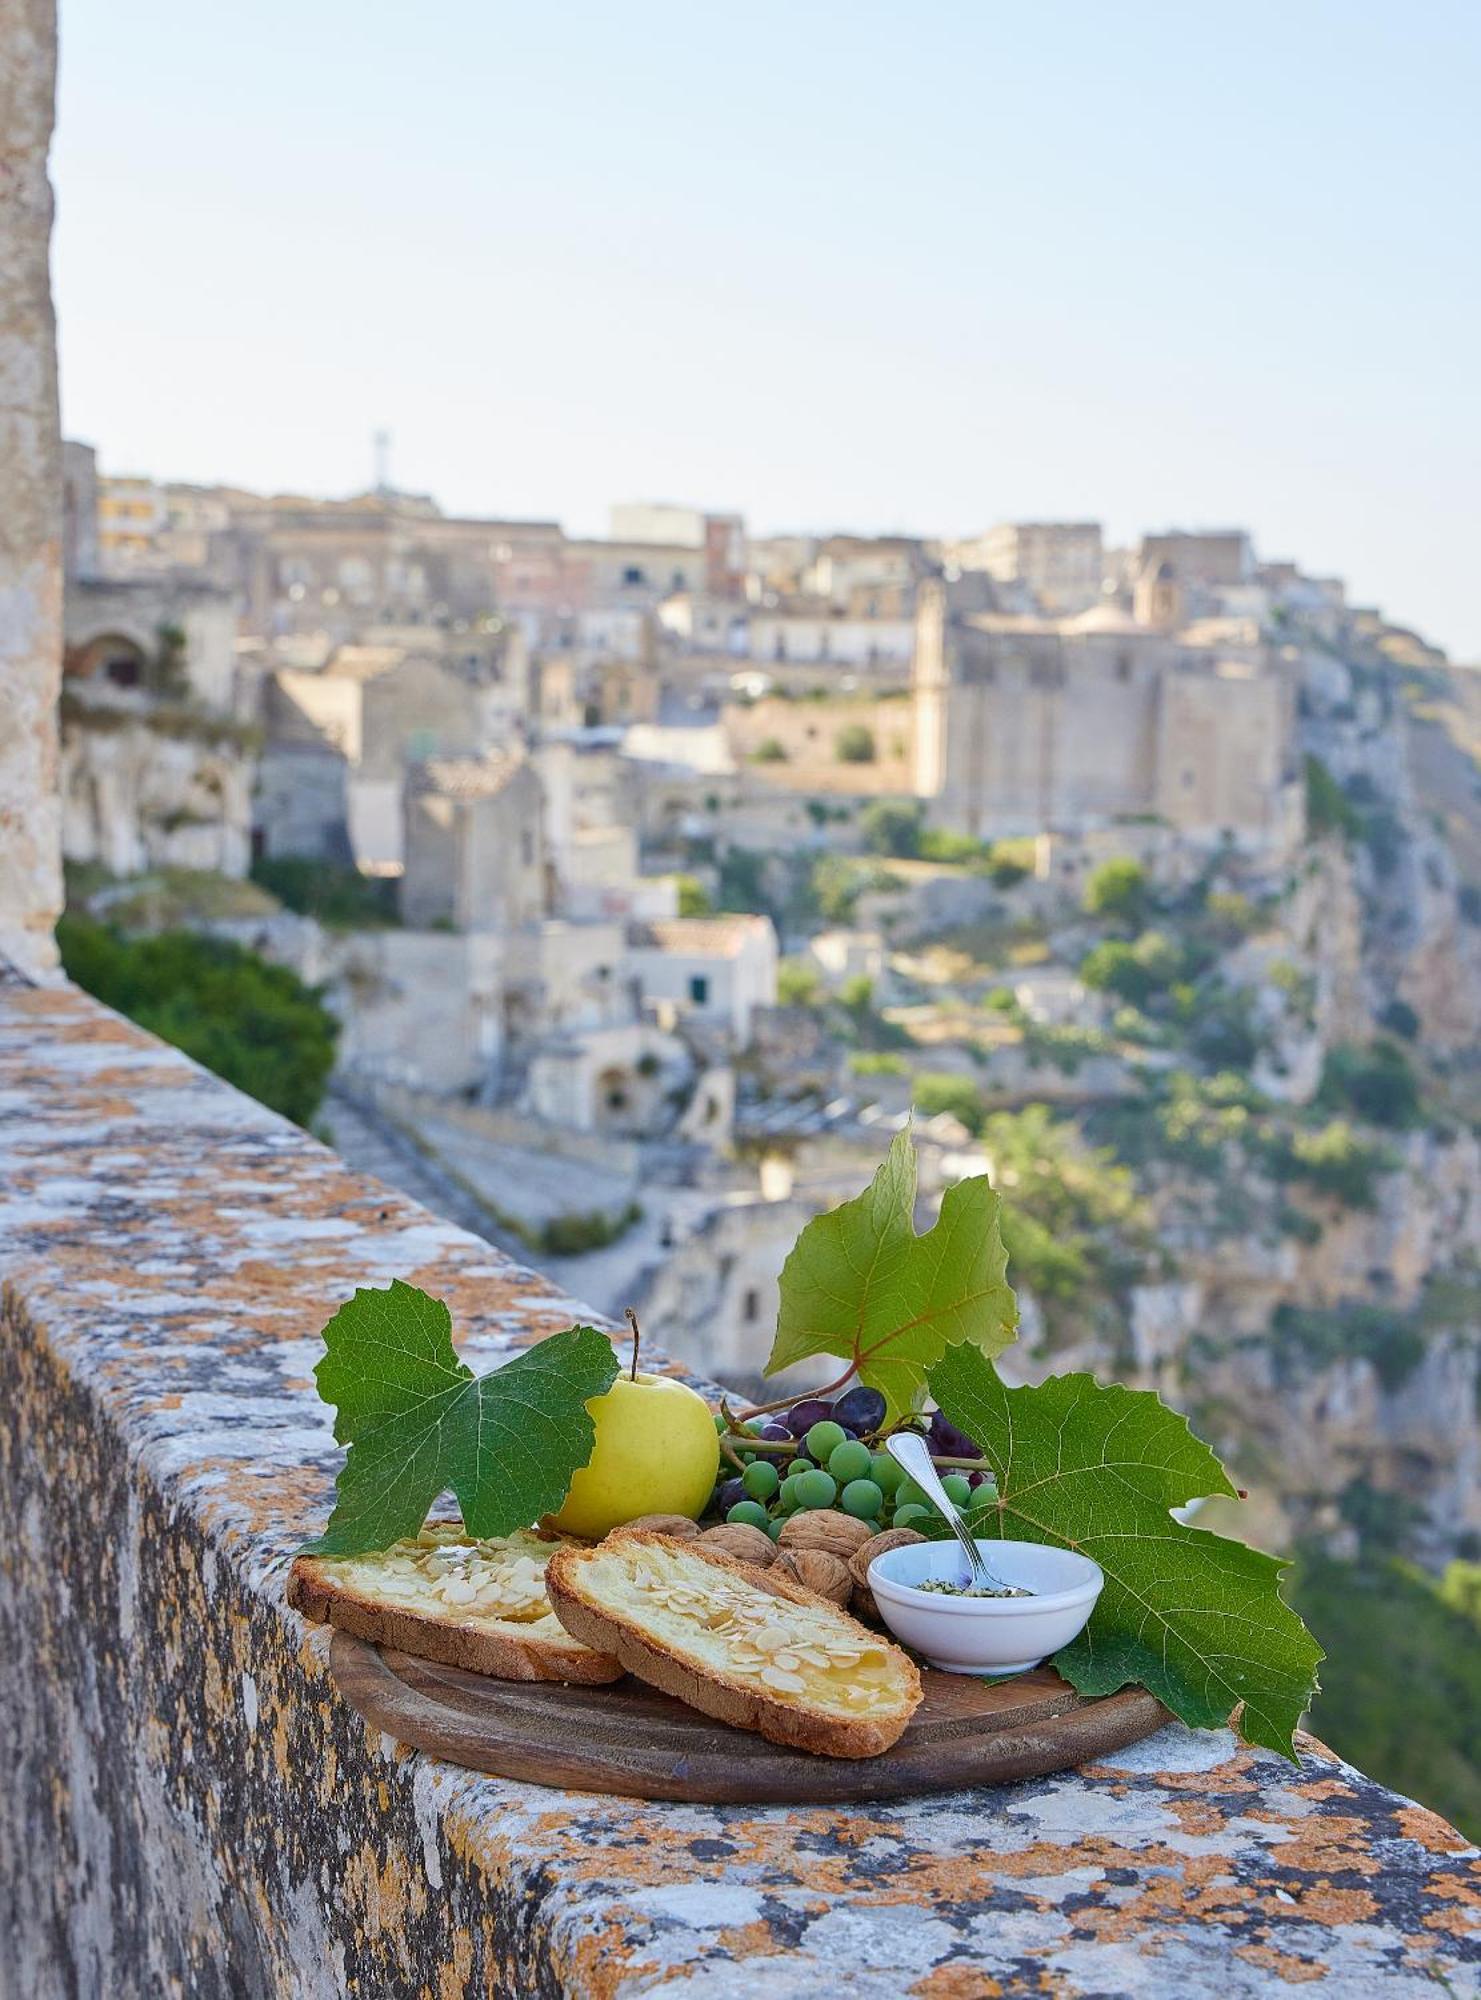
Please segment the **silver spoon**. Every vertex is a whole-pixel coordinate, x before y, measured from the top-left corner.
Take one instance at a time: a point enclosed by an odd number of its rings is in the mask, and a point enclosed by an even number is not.
[[[988,1566],[957,1507],[946,1491],[938,1475],[925,1442],[916,1432],[902,1431],[887,1436],[884,1441],[885,1448],[907,1474],[927,1495],[953,1531],[970,1564],[970,1584],[979,1589],[1006,1592],[1011,1590]]]

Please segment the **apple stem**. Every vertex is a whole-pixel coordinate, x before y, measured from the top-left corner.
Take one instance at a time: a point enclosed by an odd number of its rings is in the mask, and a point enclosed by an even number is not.
[[[625,1310],[625,1316],[632,1330],[633,1346],[630,1379],[635,1383],[637,1378],[640,1341],[641,1337],[639,1323],[634,1309],[629,1305]]]

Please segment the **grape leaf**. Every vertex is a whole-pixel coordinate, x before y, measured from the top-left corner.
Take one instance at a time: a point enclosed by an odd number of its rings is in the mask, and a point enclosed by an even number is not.
[[[979,1533],[1076,1549],[1099,1563],[1107,1578],[1088,1627],[1054,1662],[1079,1693],[1101,1696],[1138,1681],[1190,1726],[1219,1727],[1242,1705],[1238,1726],[1244,1738],[1294,1758],[1292,1733],[1315,1691],[1321,1649],[1279,1594],[1284,1562],[1239,1543],[1181,1524],[1168,1511],[1195,1498],[1237,1495],[1217,1457],[1153,1392],[1101,1385],[1086,1373],[1052,1377],[1037,1386],[1008,1388],[982,1355],[957,1348],[930,1370],[930,1390],[949,1420],[975,1439],[994,1470],[999,1498]]]
[[[806,1224],[781,1272],[778,1326],[766,1374],[813,1355],[829,1353],[856,1364],[861,1381],[885,1394],[891,1417],[908,1413],[924,1387],[928,1370],[950,1347],[966,1341],[987,1355],[1002,1351],[1016,1336],[1017,1306],[1005,1277],[1006,1255],[1000,1234],[1000,1200],[985,1176],[972,1177],[947,1190],[936,1225],[920,1236],[913,1227],[918,1164],[910,1135],[901,1131],[868,1188],[861,1195]]]
[[[397,1280],[387,1290],[359,1289],[323,1329],[327,1353],[314,1370],[322,1399],[336,1405],[335,1439],[351,1448],[336,1482],[336,1503],[325,1533],[307,1545],[307,1552],[344,1556],[378,1550],[418,1532],[438,1495],[452,1489],[470,1533],[479,1537],[508,1534],[559,1508],[595,1448],[595,1428],[585,1404],[611,1387],[618,1364],[607,1336],[588,1326],[574,1326],[533,1346],[478,1378],[454,1351],[448,1307],[419,1289]]]

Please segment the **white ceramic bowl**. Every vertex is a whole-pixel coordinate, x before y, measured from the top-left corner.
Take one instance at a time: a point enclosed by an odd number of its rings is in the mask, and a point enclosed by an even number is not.
[[[914,1586],[931,1579],[962,1580],[968,1564],[956,1541],[913,1543],[888,1550],[870,1562],[868,1581],[881,1615],[893,1633],[934,1667],[947,1672],[999,1676],[1028,1670],[1071,1642],[1086,1625],[1105,1578],[1098,1564],[1074,1552],[1022,1541],[984,1540],[977,1545],[1001,1581],[1035,1593],[1027,1598],[969,1598],[925,1592]]]

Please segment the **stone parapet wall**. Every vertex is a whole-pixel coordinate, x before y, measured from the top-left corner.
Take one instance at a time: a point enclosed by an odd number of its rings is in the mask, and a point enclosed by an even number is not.
[[[56,68],[56,0],[0,0],[0,954],[36,975],[53,972],[58,961],[51,930],[62,904],[57,704],[62,652],[62,489],[54,326],[48,263],[53,204],[46,168],[53,123]]]
[[[1309,1982],[1334,1993],[1477,1991],[1477,1858],[1443,1822],[1372,1784],[1306,1739],[1300,1771],[1215,1733],[1168,1729],[1101,1768],[1011,1788],[852,1811],[657,1807],[504,1783],[398,1749],[346,1709],[327,1674],[325,1638],[284,1607],[290,1553],[325,1517],[338,1455],[311,1380],[321,1324],[353,1286],[403,1276],[446,1296],[475,1367],[566,1325],[573,1309],[543,1280],[344,1166],[333,1154],[74,992],[0,983],[0,1276],[7,1393],[0,1407],[0,1724],[13,1775],[0,1796],[0,1993],[22,1997],[257,1996],[666,1995],[688,2000],[762,1991],[772,2000],[843,1989],[855,2000],[965,2000],[996,1992],[1244,1996]]]

